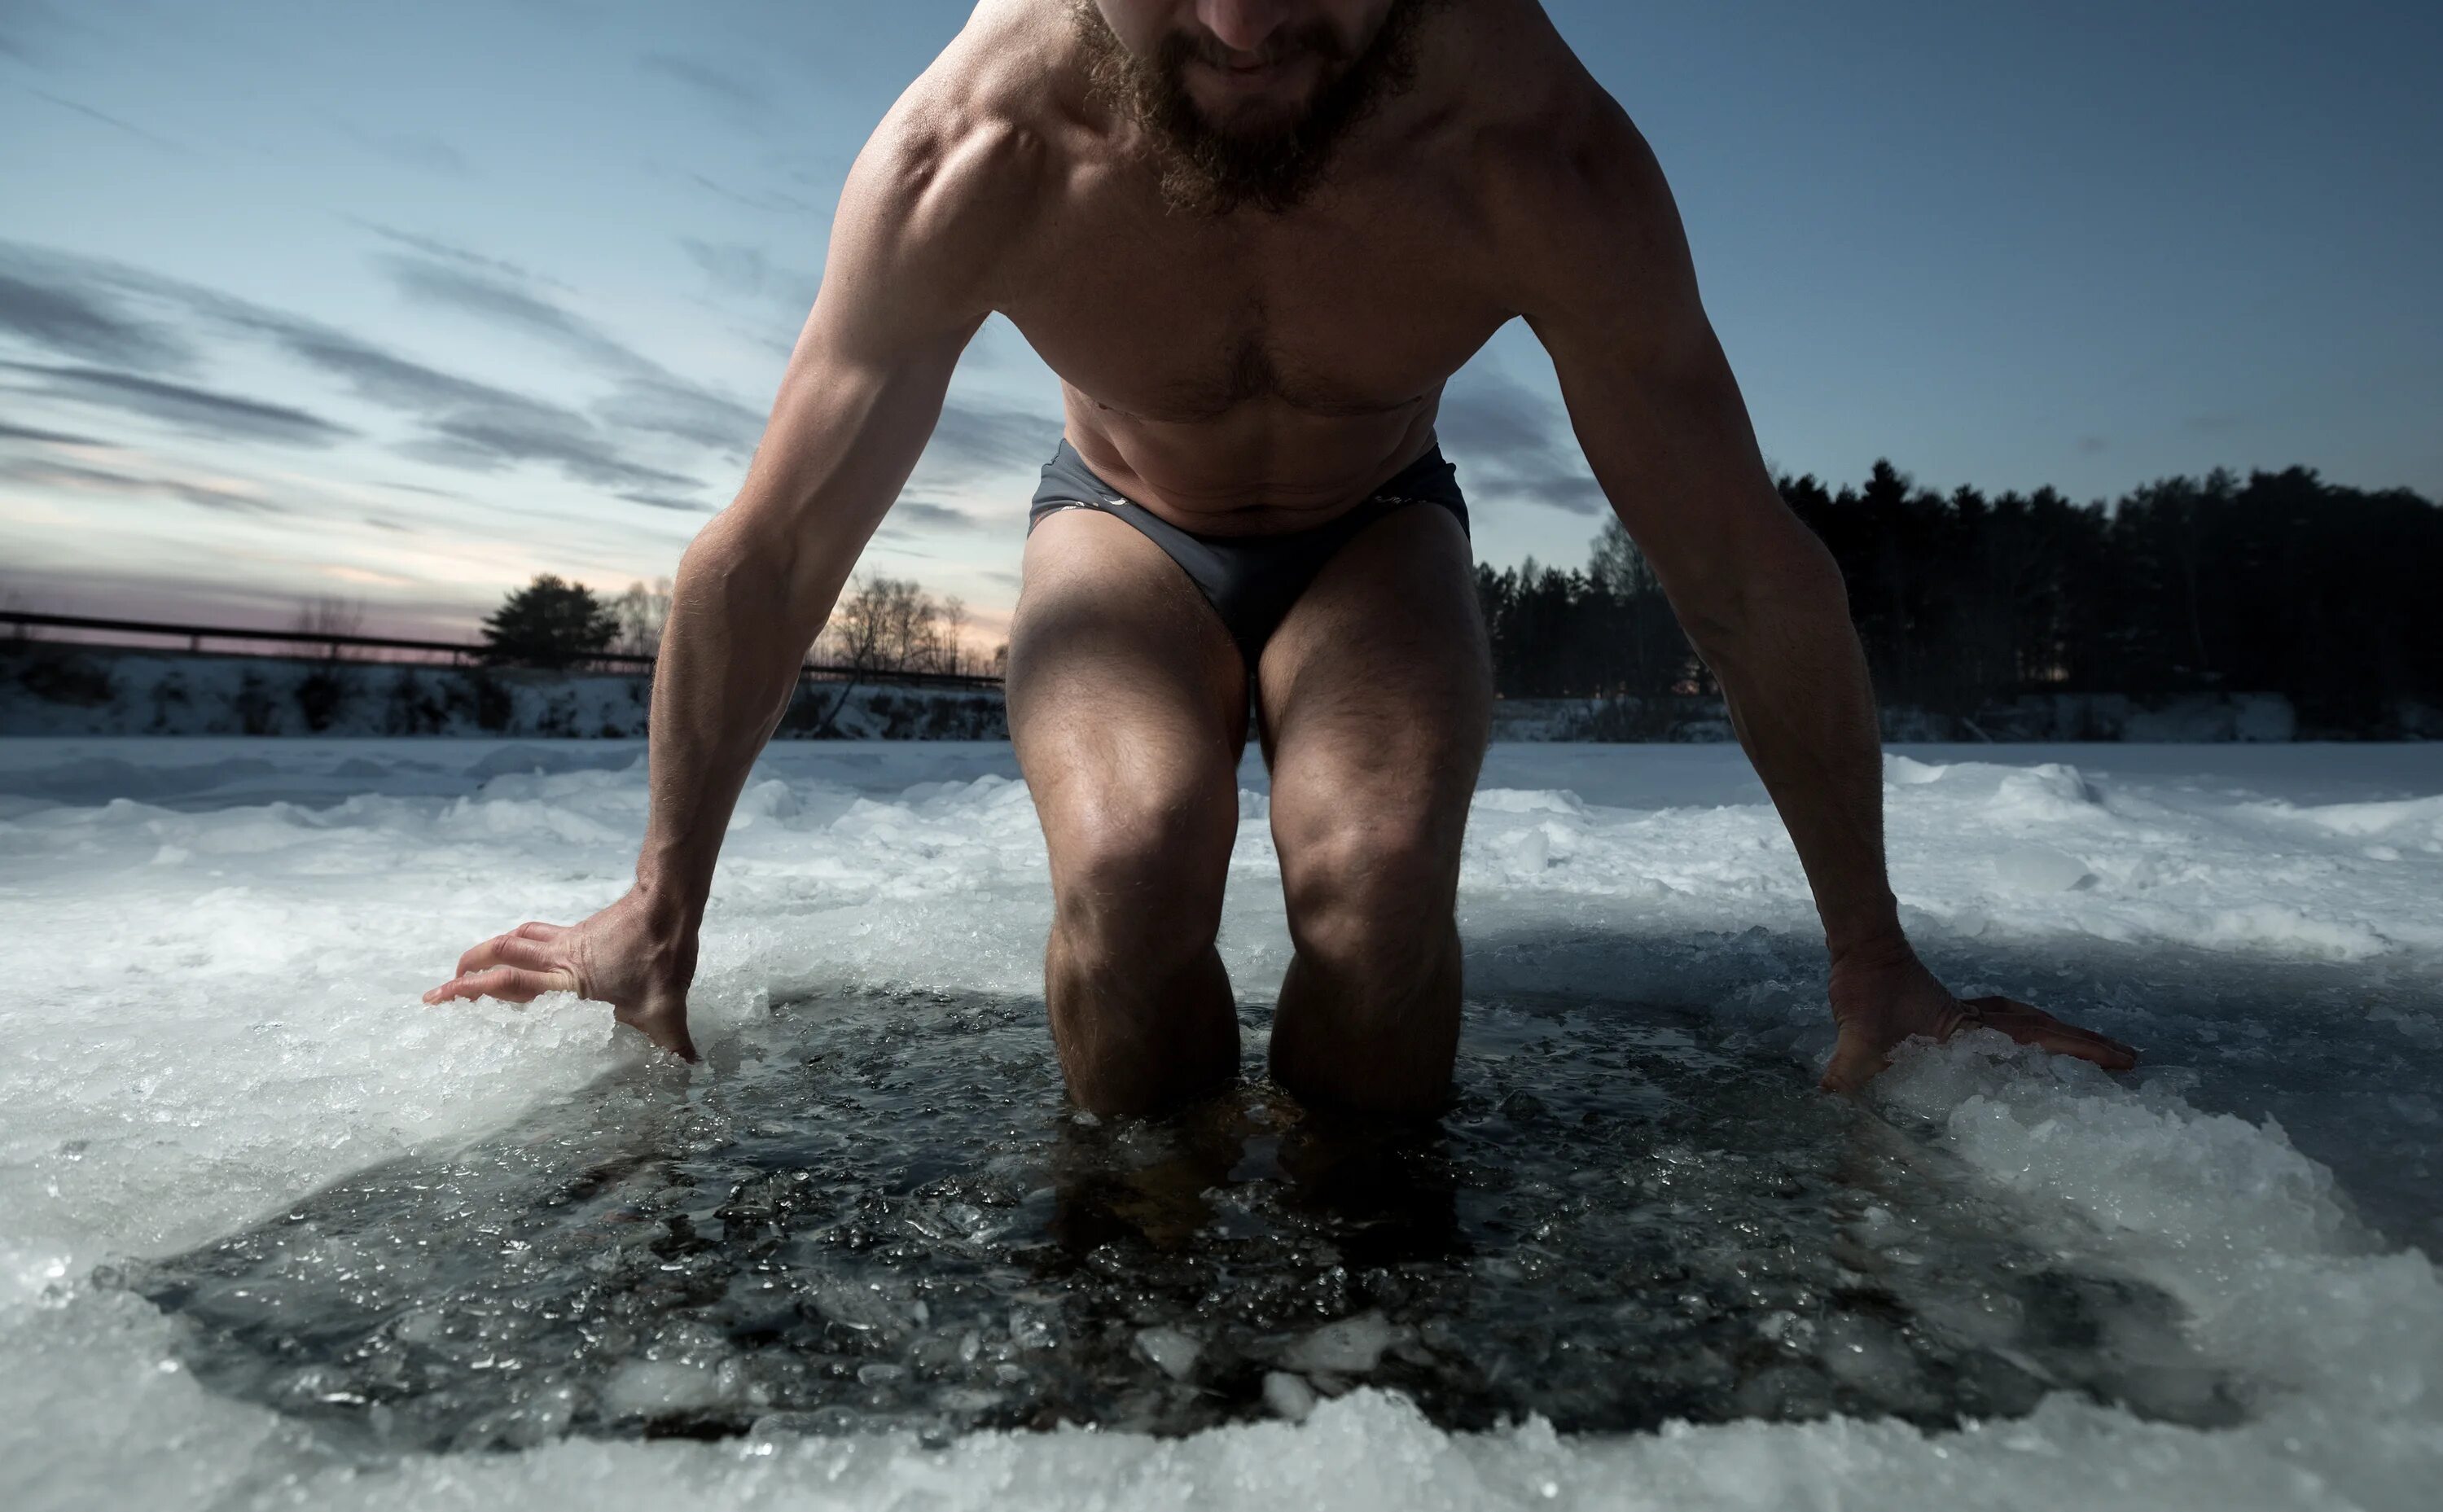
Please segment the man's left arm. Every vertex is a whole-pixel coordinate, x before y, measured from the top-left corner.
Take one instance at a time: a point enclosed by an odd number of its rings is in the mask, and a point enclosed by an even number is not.
[[[1831,999],[1840,1035],[1824,1084],[1854,1088],[1883,1067],[1891,1048],[1914,1033],[1946,1039],[1965,1022],[1986,1023],[2022,1041],[2119,1068],[2135,1063],[2132,1049],[2002,997],[1960,1003],[1919,962],[1901,927],[1885,867],[1879,724],[1870,680],[1837,564],[1818,538],[1782,501],[1763,462],[1741,394],[1700,303],[1682,228],[1659,167],[1628,118],[1605,99],[1561,152],[1517,184],[1509,218],[1519,230],[1514,302],[1552,355],[1576,435],[1606,497],[1644,555],[1697,650],[1721,686],[1733,726],[1791,836],[1818,907],[1831,958]]]

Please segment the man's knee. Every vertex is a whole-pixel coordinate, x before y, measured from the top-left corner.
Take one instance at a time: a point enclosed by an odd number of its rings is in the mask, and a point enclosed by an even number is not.
[[[1277,832],[1292,934],[1299,952],[1319,964],[1389,985],[1430,975],[1438,963],[1440,936],[1450,926],[1459,857],[1459,835],[1454,822],[1424,803],[1369,805],[1354,793],[1338,812],[1319,813]]]
[[[1224,881],[1237,821],[1234,790],[1227,797],[1182,789],[1162,792],[1104,792],[1063,814],[1050,844],[1054,891],[1059,926],[1071,950],[1091,966],[1106,956],[1125,965],[1195,954],[1210,946],[1219,925]]]

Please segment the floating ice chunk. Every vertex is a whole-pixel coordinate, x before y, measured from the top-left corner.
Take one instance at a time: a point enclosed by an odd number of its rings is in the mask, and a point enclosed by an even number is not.
[[[1925,763],[1907,756],[1886,753],[1883,758],[1884,779],[1887,784],[1898,786],[1913,786],[1933,783],[1942,778],[1952,768],[1947,764]]]
[[[2003,886],[2021,891],[2046,893],[2093,887],[2098,880],[2081,860],[2058,848],[2033,842],[2017,842],[2004,846],[1994,853],[1994,870]]]
[[[617,1414],[649,1415],[703,1409],[722,1404],[733,1394],[734,1380],[712,1360],[694,1357],[681,1360],[633,1359],[622,1365],[602,1389],[605,1405]]]
[[[1277,1415],[1292,1422],[1302,1422],[1316,1405],[1316,1394],[1304,1379],[1293,1374],[1277,1371],[1265,1375],[1262,1391],[1266,1406]]]
[[[1203,1346],[1197,1339],[1183,1331],[1167,1327],[1150,1327],[1140,1331],[1136,1337],[1137,1347],[1147,1357],[1173,1380],[1185,1380],[1191,1373]]]
[[[1405,1331],[1392,1325],[1378,1310],[1323,1325],[1284,1350],[1282,1360],[1298,1371],[1361,1375],[1372,1371],[1385,1351],[1405,1338]]]

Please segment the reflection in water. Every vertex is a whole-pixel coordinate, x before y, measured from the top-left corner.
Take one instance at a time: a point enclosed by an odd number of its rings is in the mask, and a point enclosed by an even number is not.
[[[1481,1428],[1535,1412],[1566,1430],[1647,1430],[1668,1419],[1894,1414],[1927,1426],[2028,1411],[2048,1390],[2074,1390],[2183,1423],[2232,1421],[2239,1389],[2187,1352],[2171,1300],[2132,1279],[2077,1268],[2012,1237],[2010,1213],[1932,1152],[1853,1103],[1819,1095],[1788,1059],[1740,1052],[1698,1025],[1627,1004],[1471,1003],[1455,1108],[1436,1126],[1328,1125],[1257,1084],[1169,1121],[1092,1120],[1064,1105],[1035,1001],[865,993],[783,1006],[696,1071],[640,1066],[458,1152],[395,1160],[338,1184],[256,1229],[119,1277],[188,1325],[188,1362],[210,1387],[284,1409],[357,1449],[512,1448],[570,1434],[661,1436],[909,1428],[936,1440],[975,1428],[1084,1422],[1173,1433],[1282,1412],[1363,1383],[1405,1393],[1445,1428]]]

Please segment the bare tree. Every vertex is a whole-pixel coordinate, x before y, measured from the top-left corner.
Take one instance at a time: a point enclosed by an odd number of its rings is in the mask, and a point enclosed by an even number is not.
[[[288,627],[296,633],[300,647],[307,655],[319,655],[325,660],[354,659],[358,653],[345,649],[334,637],[361,635],[364,616],[362,603],[331,596],[320,596],[303,603]]]
[[[966,669],[964,633],[967,618],[967,610],[962,598],[952,594],[944,601],[941,611],[942,631],[946,653],[941,670],[955,674],[964,673]]]
[[[618,622],[618,633],[612,648],[623,654],[650,657],[656,656],[670,611],[672,585],[669,577],[656,578],[650,587],[642,581],[632,582],[628,590],[610,605]]]
[[[32,613],[30,602],[24,594],[13,589],[0,589],[0,611],[14,613]],[[39,638],[34,628],[22,621],[10,621],[6,633],[6,640],[12,648],[20,647]]]
[[[876,576],[852,585],[841,596],[814,646],[816,659],[848,671],[813,731],[818,737],[833,735],[836,720],[853,693],[872,673],[886,670],[892,641],[894,604],[904,591],[912,595],[916,585]]]

